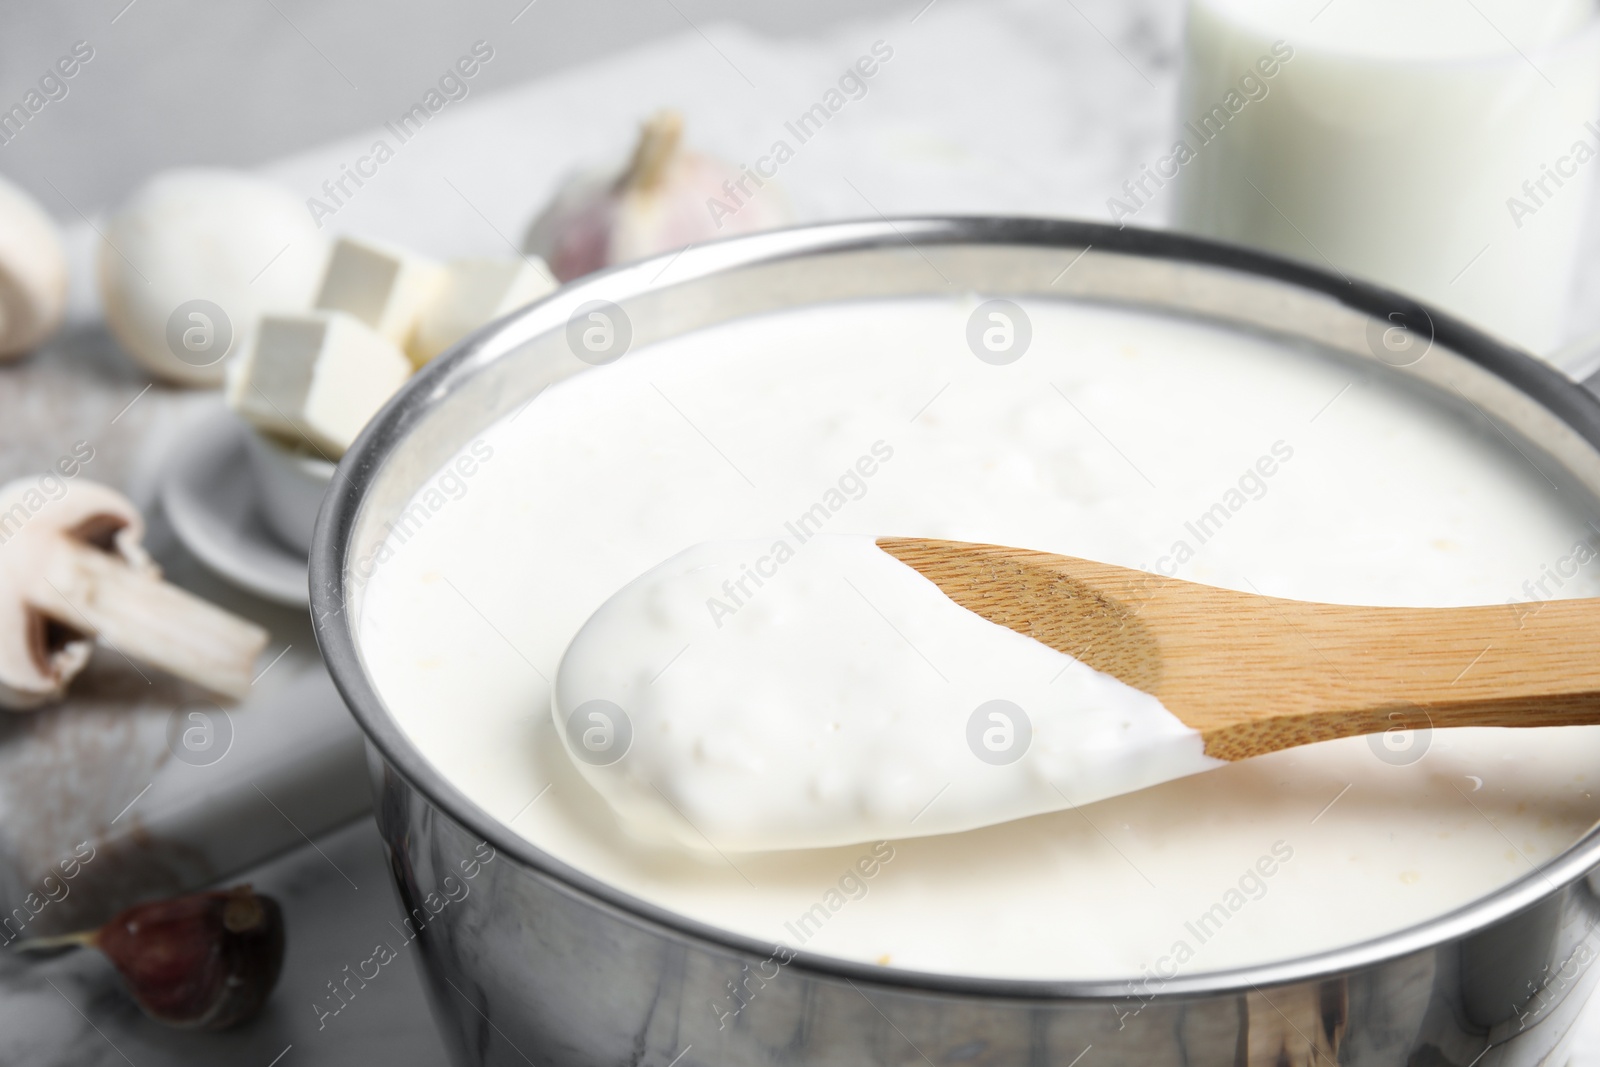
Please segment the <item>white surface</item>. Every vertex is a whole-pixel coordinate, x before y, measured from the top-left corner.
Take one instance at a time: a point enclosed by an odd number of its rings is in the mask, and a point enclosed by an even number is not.
[[[1043,644],[963,609],[926,578],[880,549],[871,536],[820,532],[831,514],[826,503],[755,540],[700,543],[651,568],[610,597],[581,627],[562,656],[550,704],[554,728],[578,770],[641,840],[696,850],[755,851],[829,847],[959,832],[1071,807],[1223,765],[1204,755],[1201,736],[1166,711],[1160,701]],[[843,474],[831,490],[839,508],[870,489],[862,473],[892,462],[893,449],[880,440],[866,463]],[[944,664],[938,671],[907,651],[908,644]],[[862,598],[884,615],[862,612]],[[616,736],[620,711],[628,736]]]

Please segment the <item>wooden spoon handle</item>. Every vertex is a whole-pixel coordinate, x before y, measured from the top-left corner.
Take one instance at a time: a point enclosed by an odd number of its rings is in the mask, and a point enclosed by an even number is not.
[[[948,596],[977,614],[1041,641],[1162,700],[1169,711],[1204,735],[1208,755],[1234,760],[1320,740],[1423,726],[1550,726],[1600,723],[1600,599],[1441,609],[1359,607],[1288,600],[1205,586],[1101,563],[1021,549],[920,539],[882,538],[878,545],[936,583]]]
[[[1194,635],[1190,648],[1211,650],[1219,668],[1208,676],[1192,660],[1171,679],[1175,714],[1203,732],[1209,754],[1234,759],[1318,740],[1384,731],[1394,727],[1526,727],[1600,724],[1600,600],[1549,602],[1526,613],[1509,605],[1445,609],[1351,607],[1259,598],[1271,615],[1257,615],[1254,642],[1246,639],[1240,619],[1231,619]]]

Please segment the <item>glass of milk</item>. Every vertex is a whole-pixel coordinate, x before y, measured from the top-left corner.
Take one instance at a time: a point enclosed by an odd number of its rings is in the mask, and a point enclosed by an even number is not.
[[[1175,180],[1174,224],[1179,228],[1296,257],[1343,275],[1385,284],[1453,312],[1511,343],[1548,356],[1566,340],[1566,307],[1591,189],[1600,173],[1600,21],[1595,0],[1190,0],[1177,144],[1127,190],[1136,201]]]

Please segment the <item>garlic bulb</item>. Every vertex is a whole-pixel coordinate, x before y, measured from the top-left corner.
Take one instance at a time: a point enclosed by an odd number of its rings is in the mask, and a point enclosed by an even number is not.
[[[629,163],[620,170],[591,171],[569,179],[550,204],[531,224],[524,238],[524,250],[543,257],[563,282],[616,263],[628,262],[703,241],[777,227],[789,222],[788,204],[774,181],[702,154],[681,150],[682,117],[674,111],[661,111],[645,123]]]

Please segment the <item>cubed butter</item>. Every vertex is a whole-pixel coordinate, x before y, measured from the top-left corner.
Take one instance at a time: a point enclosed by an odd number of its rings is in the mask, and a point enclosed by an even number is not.
[[[408,378],[413,368],[401,349],[352,315],[340,312],[312,312],[299,314],[265,316],[229,381],[229,404],[256,428],[291,443],[309,442],[329,459],[340,457],[371,418]]]
[[[352,315],[403,350],[410,343],[423,310],[434,301],[446,279],[445,268],[435,261],[391,246],[343,236],[334,245],[315,304],[318,310],[339,311]]]
[[[550,270],[538,257],[531,256],[526,259],[461,259],[450,262],[445,269],[445,279],[436,297],[423,311],[407,351],[413,363],[419,368],[477,328],[541,297],[556,288]]]

